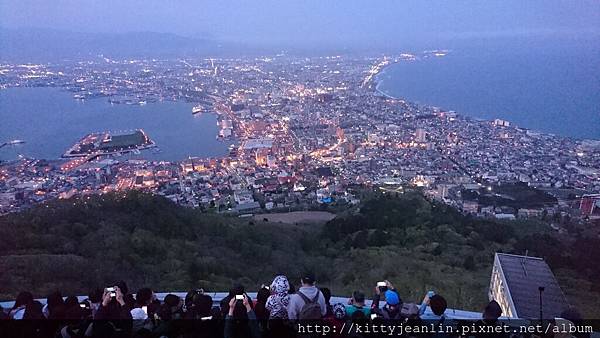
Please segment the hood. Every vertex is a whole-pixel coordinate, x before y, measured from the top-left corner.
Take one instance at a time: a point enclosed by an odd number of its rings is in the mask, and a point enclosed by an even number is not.
[[[148,319],[148,315],[144,312],[142,308],[135,308],[130,311],[133,320],[144,320]]]
[[[316,296],[319,291],[319,289],[314,286],[311,286],[307,287],[300,287],[298,291],[301,292],[307,297],[312,300]]]
[[[270,287],[271,292],[278,295],[283,296],[287,295],[290,289],[288,280],[286,276],[280,275],[275,277]]]

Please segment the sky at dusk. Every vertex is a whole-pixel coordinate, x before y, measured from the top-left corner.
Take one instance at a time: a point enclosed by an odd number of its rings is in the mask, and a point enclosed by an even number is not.
[[[253,1],[125,0],[0,0],[0,28],[47,28],[80,32],[97,32],[120,33],[141,31],[171,33],[191,37],[206,37],[214,39],[252,43],[293,43],[304,44],[327,43],[333,41],[345,43],[385,43],[389,41],[409,41],[482,37],[505,37],[538,35],[576,37],[596,36],[600,34],[600,1],[527,0],[437,1],[410,0],[406,1],[352,0],[337,1],[315,0],[292,1],[280,0]]]

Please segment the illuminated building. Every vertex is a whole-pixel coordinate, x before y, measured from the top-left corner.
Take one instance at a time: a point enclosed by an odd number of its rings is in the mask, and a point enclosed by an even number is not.
[[[496,118],[493,122],[494,125],[497,126],[509,127],[510,126],[510,122],[505,120],[497,119]]]
[[[595,215],[600,217],[600,194],[591,194],[582,196],[580,204],[580,211],[584,217],[590,217]]]
[[[427,142],[426,141],[426,131],[420,128],[418,129],[416,129],[415,136],[415,141],[421,143]]]

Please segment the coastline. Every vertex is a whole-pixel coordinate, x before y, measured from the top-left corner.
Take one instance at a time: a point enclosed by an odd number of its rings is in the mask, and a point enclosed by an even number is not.
[[[442,110],[452,112],[464,119],[468,119],[492,123],[496,120],[506,121],[510,123],[510,127],[548,136],[557,137],[576,140],[581,142],[586,141],[600,142],[600,136],[596,138],[590,137],[576,137],[560,133],[556,133],[528,127],[524,127],[516,123],[511,119],[499,117],[489,118],[491,117],[471,116],[472,115],[462,113],[458,111],[429,103],[422,103],[422,105],[429,107],[436,107]],[[397,62],[393,62],[382,68],[380,72],[375,75],[372,80],[373,85],[372,88],[375,94],[387,98],[385,99],[400,100],[405,101],[413,104],[417,104],[417,102],[393,95],[381,88],[382,85],[385,80],[380,77],[384,75],[389,67],[399,64]]]
[[[371,88],[376,94],[389,99],[395,99],[456,112],[465,118],[480,119],[491,121],[498,119],[510,121],[512,126],[548,135],[553,135],[578,140],[600,140],[600,135],[593,125],[582,121],[592,121],[597,115],[592,105],[598,94],[590,92],[593,86],[587,86],[585,90],[573,94],[571,88],[578,89],[583,85],[569,86],[574,78],[557,71],[553,71],[550,66],[565,65],[564,57],[555,56],[551,58],[548,65],[540,66],[532,65],[535,56],[518,60],[511,56],[490,57],[485,55],[479,58],[457,56],[451,60],[438,62],[437,58],[419,59],[414,62],[401,64],[404,60],[388,64],[372,79]],[[507,72],[495,70],[495,66],[507,68],[510,62],[515,62],[518,73],[514,71]],[[539,76],[541,71],[554,79],[546,84]],[[468,70],[465,80],[457,80],[458,76]],[[562,86],[557,80],[563,81]],[[395,65],[395,69],[388,68]]]
[[[392,96],[381,89],[380,88],[380,87],[383,82],[383,80],[377,80],[377,78],[374,79],[375,85],[375,92],[387,98],[397,100],[402,100],[401,98]],[[378,76],[383,73],[383,71],[378,74]]]

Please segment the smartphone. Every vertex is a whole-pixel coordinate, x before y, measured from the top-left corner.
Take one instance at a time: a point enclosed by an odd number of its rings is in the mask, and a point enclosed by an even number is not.
[[[237,300],[243,300],[244,298],[244,296],[242,295],[236,295],[235,298]]]
[[[386,282],[377,282],[377,287],[379,288],[380,292],[386,292],[388,290]]]
[[[203,321],[210,320],[212,320],[212,316],[207,316],[209,317],[203,317],[199,318]]]
[[[147,316],[148,313],[147,306],[142,306],[142,309]]]
[[[434,294],[435,296],[435,292],[433,291],[428,291],[427,296],[429,298],[431,298]]]
[[[386,282],[377,282],[377,286],[379,287],[383,287],[387,286]]]
[[[107,286],[106,291],[109,292],[111,297],[116,297],[115,287],[108,287]]]
[[[86,308],[86,305],[84,304],[80,304],[81,309],[82,308]]]
[[[371,313],[371,320],[375,320],[373,319],[377,318],[377,314],[373,313],[372,315]]]

